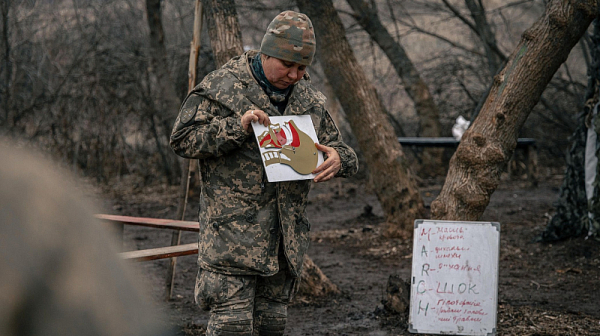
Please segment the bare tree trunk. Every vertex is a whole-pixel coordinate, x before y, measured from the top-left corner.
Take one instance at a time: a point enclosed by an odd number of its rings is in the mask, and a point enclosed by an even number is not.
[[[470,12],[475,24],[479,36],[483,42],[486,56],[488,60],[488,65],[491,76],[494,76],[500,67],[502,63],[503,54],[499,50],[494,32],[493,32],[485,14],[485,10],[481,1],[471,0],[465,0],[465,3]]]
[[[243,53],[243,49],[240,29],[237,15],[234,0],[202,0],[206,20],[214,56],[217,69],[221,67],[230,59]],[[338,292],[337,286],[330,281],[310,258],[306,255],[303,265],[303,274],[300,285],[299,291],[305,293],[322,293],[318,290],[313,289],[313,287],[327,289],[321,294],[325,295],[334,292]],[[304,274],[310,275],[307,278]],[[316,277],[312,275],[320,275]]]
[[[441,0],[451,12],[471,29],[482,41],[486,56],[488,60],[488,65],[491,77],[495,75],[503,62],[507,59],[506,55],[499,49],[495,35],[486,17],[483,3],[479,0],[465,0],[465,3],[470,12],[474,23],[470,21],[467,17],[463,16],[460,11],[456,8],[447,0]]]
[[[442,0],[445,5],[479,37],[483,44],[487,60],[490,77],[493,77],[501,67],[503,62],[507,60],[506,55],[499,49],[495,35],[489,23],[485,14],[485,9],[481,0],[465,0],[465,4],[469,10],[474,21],[474,24],[466,17],[461,14],[457,9],[446,0]],[[478,115],[490,92],[493,82],[492,82],[484,93],[480,98],[470,118],[471,124]]]
[[[538,101],[544,89],[562,63],[566,60],[571,49],[575,46],[597,13],[597,3],[593,0],[554,0],[548,2],[545,14],[530,28],[524,32],[520,43],[510,57],[505,68],[494,79],[494,84],[478,117],[464,135],[458,148],[451,160],[448,176],[440,194],[431,206],[433,218],[452,220],[476,220],[481,216],[488,204],[491,195],[495,190],[499,182],[500,175],[516,146],[518,133],[530,112]]]
[[[2,21],[2,45],[4,68],[4,83],[2,84],[3,100],[4,117],[0,121],[0,125],[9,124],[10,110],[10,90],[12,73],[12,69],[10,57],[10,42],[9,23],[10,1],[6,0],[0,4],[0,13]]]
[[[160,157],[163,164],[163,167],[168,178],[170,183],[173,173],[169,161],[167,154],[161,143],[161,135],[159,131],[159,127],[155,119],[156,116],[153,111],[150,117],[150,124],[153,136],[155,141],[156,147]]]
[[[594,32],[591,38],[591,49],[592,57],[588,75],[588,85],[586,90],[584,107],[582,112],[578,117],[577,127],[571,138],[571,146],[566,158],[567,166],[559,197],[555,204],[556,212],[548,222],[545,230],[538,239],[547,242],[559,240],[582,235],[588,231],[589,220],[588,215],[588,202],[585,187],[585,153],[588,128],[586,121],[593,120],[591,114],[594,106],[598,101],[598,85],[600,81],[600,18],[594,19]],[[594,209],[594,218],[598,218],[598,209]]]
[[[417,132],[419,136],[428,137],[441,137],[441,125],[439,119],[439,110],[433,99],[428,87],[422,79],[418,71],[408,56],[402,45],[394,39],[379,19],[376,7],[370,5],[364,0],[346,0],[354,12],[354,17],[361,26],[379,46],[386,55],[392,64],[396,72],[403,82],[405,91],[414,103],[416,112],[419,117],[420,123],[420,128]],[[423,151],[423,171],[428,171],[434,174],[442,168],[442,158],[443,150],[436,148],[428,148]]]
[[[150,31],[150,45],[152,52],[151,57],[152,73],[156,75],[156,84],[159,88],[166,110],[163,110],[166,118],[171,117],[179,107],[180,102],[177,96],[174,83],[168,70],[167,53],[164,40],[164,32],[162,22],[161,0],[146,0],[147,18]]]
[[[323,87],[323,92],[327,98],[326,104],[326,108],[334,120],[343,137],[345,143],[346,143],[352,147],[357,148],[358,144],[341,105],[338,98],[337,98],[333,87],[326,77],[322,77]],[[363,157],[361,162],[362,153],[360,151],[356,151],[359,158],[359,165],[365,162]]]
[[[326,104],[326,108],[334,120],[346,144],[355,149],[359,164],[359,172],[353,177],[359,179],[364,179],[368,176],[367,167],[363,153],[358,148],[358,143],[356,138],[352,132],[352,129],[348,121],[341,105],[335,94],[333,87],[324,75],[321,79],[323,83],[323,92],[327,98]],[[342,179],[337,179],[338,187],[338,191],[341,193]]]
[[[316,33],[319,59],[330,82],[335,83],[334,90],[344,109],[369,167],[371,181],[386,215],[386,234],[396,236],[407,236],[411,235],[414,220],[422,216],[424,212],[423,202],[410,169],[385,112],[385,109],[375,89],[367,79],[363,70],[358,63],[346,38],[344,27],[335,9],[331,0],[316,2],[308,0],[297,0],[298,7],[312,19]]]
[[[164,137],[168,141],[170,134],[170,127],[174,114],[178,109],[180,103],[175,90],[175,85],[168,70],[167,55],[166,48],[164,42],[164,32],[162,22],[161,0],[146,0],[146,12],[150,33],[149,38],[151,51],[151,57],[150,61],[152,69],[153,83],[160,95],[156,101],[157,110],[159,111],[157,127],[161,127],[161,139]],[[164,169],[170,184],[174,184],[175,176],[171,161],[166,161]],[[161,142],[157,140],[157,148],[162,154]],[[177,161],[173,161],[176,165]]]
[[[328,279],[316,264],[306,255],[303,264],[303,271],[301,277],[301,283],[297,295],[301,297],[325,297],[330,295],[341,294],[339,288]]]
[[[241,37],[241,32],[234,1],[228,0],[222,1],[216,0],[202,0],[207,21],[207,25],[215,62],[218,69],[232,58],[243,53],[243,47]]]

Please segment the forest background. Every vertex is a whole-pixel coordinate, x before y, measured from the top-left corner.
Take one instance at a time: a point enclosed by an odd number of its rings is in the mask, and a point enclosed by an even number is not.
[[[128,176],[142,179],[140,183],[163,182],[176,184],[179,177],[179,163],[168,147],[168,139],[177,111],[167,107],[161,73],[165,65],[178,99],[182,100],[187,92],[189,45],[192,38],[193,4],[187,1],[163,1],[162,6],[163,41],[166,49],[166,64],[152,62],[156,52],[151,43],[145,3],[141,1],[29,1],[4,1],[1,6],[0,118],[0,130],[31,141],[77,171],[105,183]],[[495,63],[491,62],[484,43],[470,25],[471,14],[463,1],[420,0],[414,1],[377,1],[379,18],[396,41],[400,42],[429,89],[439,109],[440,136],[451,136],[451,129],[458,115],[471,120],[502,62],[518,43],[521,33],[544,13],[545,1],[482,1],[489,30],[494,34],[498,50]],[[520,132],[520,137],[536,138],[539,157],[539,175],[546,176],[562,169],[569,136],[575,129],[577,115],[582,109],[589,64],[589,37],[585,35],[555,75]],[[344,1],[336,1],[335,5],[346,28],[347,37],[364,72],[379,94],[398,135],[420,136],[419,117],[398,76],[387,57],[356,21],[352,8]],[[295,2],[277,1],[237,1],[236,5],[245,49],[258,49],[268,21],[283,9],[294,8]],[[313,83],[329,97],[330,109],[352,144],[352,132],[317,61],[309,70]],[[205,26],[198,66],[198,79],[215,67]]]
[[[0,135],[15,136],[32,145],[113,195],[112,209],[120,214],[174,218],[175,197],[166,197],[158,206],[152,197],[140,196],[151,190],[176,190],[184,164],[171,151],[167,143],[179,103],[188,92],[188,67],[195,5],[188,1],[43,1],[2,1],[0,10]],[[333,2],[355,57],[383,105],[382,111],[397,136],[428,136],[408,81],[398,71],[375,39],[364,27],[364,14],[375,13],[395,43],[400,44],[413,66],[412,70],[426,86],[437,109],[438,136],[451,136],[451,129],[458,115],[473,121],[483,104],[498,72],[518,45],[522,34],[544,14],[548,1],[541,0],[489,1],[461,0],[368,1],[348,0]],[[583,109],[593,44],[590,27],[551,80],[517,136],[535,138],[538,157],[537,178],[541,181],[561,179],[570,136],[578,126],[578,116]],[[257,49],[268,24],[276,14],[306,1],[235,1],[235,8],[240,27],[243,49]],[[453,151],[435,152],[404,148],[406,159],[428,208],[432,192],[443,183]],[[340,85],[343,76],[332,78],[319,56],[308,71],[314,84],[326,94],[330,110],[347,141],[364,156],[365,146],[358,146],[349,117],[336,98],[336,85]],[[197,75],[198,80],[223,62],[213,55],[209,30],[216,28],[209,21],[202,30]],[[372,248],[383,249],[386,256],[410,256],[407,240],[361,241],[370,258]],[[368,194],[377,193],[377,185],[372,185],[363,157],[361,171],[349,186],[333,188],[335,195],[353,193],[365,187]],[[505,246],[519,247],[503,253],[512,265],[524,242],[516,229]],[[517,160],[511,162],[513,175],[502,173],[502,183],[522,177],[526,168]],[[341,266],[351,261],[316,254],[316,261],[327,268]],[[315,219],[336,234],[344,224],[317,214]],[[151,235],[134,231],[128,235],[138,248],[144,248]],[[154,279],[162,278],[165,266],[149,266]],[[509,204],[506,210],[510,216],[523,211],[522,205]],[[535,221],[536,227],[526,227],[528,235],[545,224],[544,217]],[[331,199],[331,192],[313,195],[320,203]],[[318,252],[320,240],[328,241],[329,233],[315,233]],[[342,290],[358,280],[336,279]],[[399,264],[378,264],[379,271],[397,269]],[[537,190],[546,197],[533,196],[532,200],[553,198],[546,189]],[[437,165],[431,165],[427,155],[442,155]],[[544,205],[531,202],[532,206],[546,216]],[[345,212],[357,206],[343,198]],[[500,316],[516,314],[508,304]],[[191,315],[198,313],[187,301],[185,310]],[[348,231],[370,232],[374,227],[368,226]],[[532,224],[526,212],[519,219]],[[512,286],[512,280],[504,281],[501,286]],[[382,212],[376,204],[374,212],[379,216]],[[570,296],[564,291],[558,302]],[[584,255],[588,258],[589,246],[585,245]],[[376,309],[361,302],[366,310]],[[534,274],[546,274],[545,270],[539,269]],[[594,311],[593,303],[584,312]],[[570,272],[564,267],[555,271]],[[536,277],[535,284],[545,283]],[[320,2],[311,5],[318,10]],[[558,191],[554,184],[550,192]]]

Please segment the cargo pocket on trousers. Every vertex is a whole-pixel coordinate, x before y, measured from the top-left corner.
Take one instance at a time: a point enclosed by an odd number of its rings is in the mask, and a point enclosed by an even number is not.
[[[231,308],[235,305],[242,308],[251,304],[255,295],[255,276],[241,275],[228,275],[201,269],[199,269],[196,281],[194,297],[197,304],[204,310],[208,310],[215,309],[219,310],[226,306]]]
[[[289,301],[287,302],[291,303],[291,302],[295,296],[299,289],[301,280],[301,277],[293,277],[291,281],[292,281],[290,288],[289,297]]]
[[[201,269],[199,269],[197,275],[194,293],[195,301],[201,309],[208,311],[213,304],[223,300],[226,295],[225,279],[221,274]]]

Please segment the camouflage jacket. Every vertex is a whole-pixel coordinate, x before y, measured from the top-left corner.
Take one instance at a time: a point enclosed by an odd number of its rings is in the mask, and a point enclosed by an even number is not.
[[[274,275],[278,270],[278,256],[280,240],[284,244],[283,249],[291,270],[295,276],[300,276],[304,256],[308,247],[310,224],[306,216],[307,196],[311,187],[312,180],[268,183],[257,143],[253,134],[246,133],[240,124],[241,115],[250,109],[260,109],[272,116],[281,115],[251,74],[249,62],[257,51],[251,51],[231,60],[220,69],[209,74],[188,96],[183,104],[171,135],[171,146],[178,155],[187,158],[199,159],[202,182],[199,219],[200,225],[198,262],[200,267],[214,271],[229,274]],[[355,152],[342,141],[339,131],[324,106],[325,97],[310,85],[309,78],[306,74],[293,88],[284,115],[311,115],[320,143],[335,148],[341,157],[341,168],[336,176],[345,177],[352,175],[358,170],[358,161]]]

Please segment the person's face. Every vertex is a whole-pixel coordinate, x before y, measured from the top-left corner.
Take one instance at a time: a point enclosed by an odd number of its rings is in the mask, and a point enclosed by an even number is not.
[[[266,77],[272,85],[280,89],[285,89],[299,81],[303,76],[306,71],[306,66],[296,63],[283,60],[273,57],[263,55],[262,61],[263,69]]]

